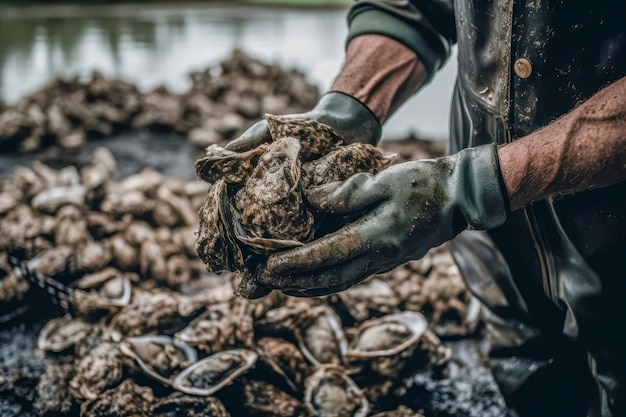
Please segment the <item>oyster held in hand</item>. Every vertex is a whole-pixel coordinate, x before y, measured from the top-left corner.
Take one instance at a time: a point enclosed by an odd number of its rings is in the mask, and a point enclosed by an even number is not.
[[[258,284],[256,275],[269,253],[299,246],[319,235],[330,232],[329,225],[322,225],[325,213],[310,211],[306,203],[307,189],[333,181],[341,181],[359,172],[376,173],[390,165],[393,160],[371,145],[359,144],[340,146],[343,141],[330,126],[311,120],[265,115],[273,142],[242,153],[234,153],[213,145],[207,149],[207,156],[196,163],[196,170],[200,178],[213,184],[206,203],[200,211],[200,228],[197,234],[196,249],[209,270],[216,273],[226,269],[240,273],[240,281],[235,292],[248,298],[258,298],[270,292],[271,288]],[[338,225],[333,222],[331,229]]]

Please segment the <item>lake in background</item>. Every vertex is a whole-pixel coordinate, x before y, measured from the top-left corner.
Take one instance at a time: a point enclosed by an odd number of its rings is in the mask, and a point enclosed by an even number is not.
[[[329,86],[340,67],[344,54],[344,41],[347,31],[345,9],[296,9],[292,8],[194,5],[158,5],[72,6],[51,6],[16,8],[0,7],[0,99],[10,103],[46,84],[53,76],[88,76],[96,69],[106,76],[120,78],[133,82],[146,91],[163,84],[174,92],[183,92],[190,87],[189,72],[215,65],[230,56],[233,49],[238,48],[254,57],[289,68],[300,69],[322,92]],[[449,104],[456,72],[456,53],[434,81],[396,113],[385,127],[384,137],[394,139],[413,133],[426,139],[447,139]]]

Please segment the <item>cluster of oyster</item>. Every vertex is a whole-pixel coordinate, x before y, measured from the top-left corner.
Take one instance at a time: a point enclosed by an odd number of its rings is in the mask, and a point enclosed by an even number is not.
[[[143,94],[132,84],[119,80],[110,80],[95,72],[88,82],[78,78],[53,80],[46,86],[20,100],[17,104],[9,106],[0,105],[0,151],[35,151],[54,144],[64,150],[75,150],[81,148],[88,138],[105,136],[128,128],[145,128],[176,132],[187,135],[193,143],[202,148],[214,143],[222,143],[227,140],[267,112],[299,112],[310,108],[318,101],[319,93],[316,87],[306,82],[304,75],[298,71],[287,71],[251,58],[239,50],[217,67],[191,74],[192,88],[183,94],[175,94],[162,87]]]
[[[196,171],[199,177],[211,184],[206,202],[200,211],[200,225],[196,246],[199,256],[207,265],[208,270],[217,273],[226,270],[239,272],[240,280],[237,293],[249,298],[259,298],[272,290],[257,282],[258,271],[262,269],[268,254],[277,250],[293,248],[320,236],[330,229],[342,226],[337,221],[335,226],[329,213],[315,211],[307,204],[306,195],[309,188],[344,180],[357,173],[364,172],[375,174],[392,164],[394,157],[385,155],[377,148],[368,144],[358,143],[343,145],[343,141],[331,127],[313,120],[275,116],[265,115],[272,141],[242,153],[229,151],[214,144],[207,148],[207,155],[196,162]]]
[[[114,180],[118,164],[106,148],[99,148],[92,153],[92,162],[80,168],[71,166],[58,170],[36,161],[31,168],[17,167],[12,178],[0,180],[0,304],[0,317],[18,304],[29,289],[29,283],[8,265],[6,254],[10,249],[20,248],[32,269],[65,285],[79,278],[78,287],[85,296],[80,299],[79,308],[90,308],[101,303],[115,303],[111,298],[117,290],[124,289],[123,300],[129,296],[126,292],[132,282],[147,288],[156,287],[177,289],[201,274],[204,267],[196,256],[194,233],[198,224],[197,211],[204,199],[208,187],[203,182],[164,178],[157,172],[148,168],[124,179]],[[103,300],[95,302],[94,298],[103,296]]]
[[[30,284],[42,288],[68,310],[68,315],[49,321],[39,334],[38,349],[46,354],[48,366],[28,398],[34,398],[33,409],[38,415],[127,416],[164,416],[185,415],[208,416],[249,415],[284,416],[422,416],[407,406],[406,392],[411,374],[424,371],[445,379],[450,353],[440,338],[471,333],[479,322],[471,299],[445,246],[434,250],[425,257],[382,276],[375,276],[348,290],[326,297],[307,299],[291,298],[276,291],[256,301],[233,295],[240,281],[234,274],[210,275],[196,253],[194,232],[199,228],[197,210],[207,203],[207,183],[164,178],[150,169],[126,178],[114,179],[117,163],[104,147],[95,151],[88,165],[55,170],[41,163],[15,169],[12,179],[0,180],[0,309],[11,308],[21,304]],[[240,219],[250,229],[238,237],[279,246],[296,237],[253,235],[255,229]],[[10,381],[20,378],[18,371],[0,377],[0,392],[16,385]],[[234,169],[246,163],[224,157],[218,163]],[[296,146],[291,140],[276,141],[263,148]],[[7,253],[14,265],[18,246],[22,251],[18,269],[10,267]],[[231,207],[242,215],[246,206],[237,206],[236,192]],[[212,172],[207,160],[203,172]],[[259,161],[246,168],[253,172]]]
[[[132,301],[103,316],[91,314],[69,315],[51,320],[41,332],[37,347],[49,355],[49,364],[36,389],[35,411],[40,415],[110,416],[115,415],[151,416],[172,416],[182,412],[198,416],[227,416],[231,415],[364,417],[380,413],[391,415],[422,416],[403,404],[411,376],[418,372],[430,372],[443,378],[451,353],[429,327],[425,317],[418,312],[399,311],[361,321],[344,313],[350,308],[338,309],[339,300],[332,306],[323,298],[305,299],[291,298],[277,292],[256,301],[232,296],[232,280],[222,279],[219,287],[208,289],[203,303],[193,303],[188,295],[166,291],[149,291],[133,286]]]

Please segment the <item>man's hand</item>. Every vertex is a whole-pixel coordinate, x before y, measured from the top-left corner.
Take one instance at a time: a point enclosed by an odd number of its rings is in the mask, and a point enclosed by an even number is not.
[[[348,143],[362,142],[376,145],[380,139],[381,127],[377,117],[361,102],[349,94],[340,92],[330,92],[323,96],[314,108],[309,112],[284,116],[288,118],[314,120],[328,125],[334,129],[336,133]],[[272,140],[267,123],[264,119],[252,126],[239,137],[228,144],[226,148],[233,151],[240,152],[247,151]]]
[[[393,166],[376,175],[358,174],[339,184],[329,184],[313,190],[308,196],[309,202],[320,209],[340,214],[362,214],[358,219],[339,230],[301,247],[272,255],[268,259],[266,269],[261,275],[260,282],[294,296],[318,296],[343,290],[376,273],[387,271],[409,260],[421,258],[428,250],[449,240],[468,227],[478,229],[489,229],[503,224],[507,218],[508,202],[500,173],[495,144],[466,149],[455,155],[442,158],[409,162]]]

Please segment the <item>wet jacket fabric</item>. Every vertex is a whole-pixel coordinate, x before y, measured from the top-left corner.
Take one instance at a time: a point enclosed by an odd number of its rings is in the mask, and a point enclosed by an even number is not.
[[[506,224],[486,234],[465,231],[450,244],[467,284],[489,309],[493,373],[514,415],[626,416],[625,380],[626,370],[626,335],[626,183],[538,202],[512,213]],[[525,136],[572,110],[601,89],[626,75],[626,3],[621,0],[570,1],[540,0],[357,0],[349,11],[349,40],[363,34],[382,34],[394,38],[414,50],[426,66],[430,80],[446,62],[453,44],[458,44],[459,73],[452,104],[450,149],[453,153],[463,148],[493,142],[504,144]]]

